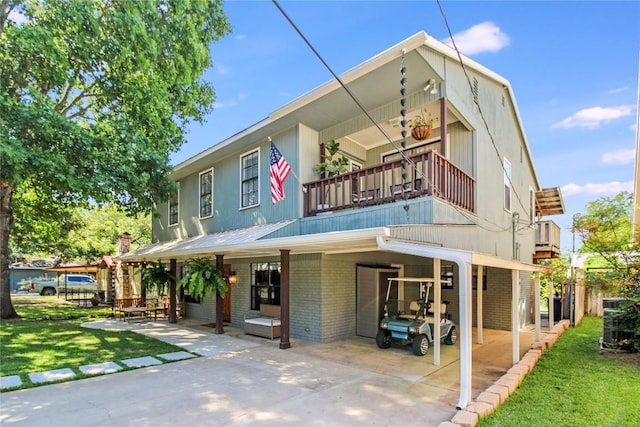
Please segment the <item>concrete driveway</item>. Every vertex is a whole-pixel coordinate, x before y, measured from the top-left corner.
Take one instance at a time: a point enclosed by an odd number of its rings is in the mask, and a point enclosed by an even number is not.
[[[355,338],[330,344],[315,344],[293,341],[290,350],[279,350],[278,342],[244,335],[241,331],[226,327],[226,335],[214,335],[213,329],[186,321],[177,325],[170,325],[165,322],[148,322],[129,325],[120,322],[113,327],[127,328],[168,341],[205,356],[197,358],[87,379],[0,394],[0,424],[10,426],[176,426],[391,426],[414,425],[435,426],[454,417],[458,398],[459,371],[457,346],[442,346],[441,366],[433,366],[432,348],[425,357],[413,356],[409,348],[393,347],[387,350],[378,350],[373,339]],[[491,362],[487,369],[476,371],[479,362],[474,355],[474,396],[509,369],[511,361],[502,366],[498,356],[505,344],[510,349],[510,334],[500,331],[489,333],[485,329],[485,346],[474,347],[474,354],[482,355],[482,349],[491,349],[485,357]]]

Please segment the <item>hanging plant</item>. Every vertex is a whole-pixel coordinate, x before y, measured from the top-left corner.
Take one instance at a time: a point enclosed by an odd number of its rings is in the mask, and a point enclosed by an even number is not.
[[[198,298],[202,301],[204,297],[211,296],[215,297],[219,296],[223,298],[227,291],[227,286],[222,272],[214,266],[209,258],[203,257],[204,258],[190,259],[186,262],[187,271],[178,286],[187,290],[191,296]]]
[[[165,291],[171,284],[175,280],[175,276],[170,271],[161,261],[157,262],[150,262],[143,267],[141,273],[141,281],[143,290],[147,291],[151,291],[155,290],[158,295],[165,295]]]
[[[419,111],[421,112],[413,118],[415,119],[409,121],[409,124],[412,129],[411,134],[414,139],[419,140],[423,140],[429,138],[431,134],[434,123],[439,118],[433,118],[426,108]]]

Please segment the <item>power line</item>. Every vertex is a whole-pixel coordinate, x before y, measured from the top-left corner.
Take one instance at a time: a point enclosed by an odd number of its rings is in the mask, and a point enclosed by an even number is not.
[[[514,193],[523,210],[526,212],[527,210],[519,196],[511,180],[511,177],[506,174],[505,168],[502,157],[499,151],[489,127],[488,123],[482,111],[478,97],[472,96],[474,102],[478,109],[479,113],[499,161],[506,176],[509,181],[511,188],[514,188]],[[469,86],[470,91],[473,95],[473,85],[467,71],[458,48],[453,37],[446,15],[441,4],[440,0],[436,0],[454,49],[456,52],[461,67]],[[528,218],[531,220],[534,218]]]

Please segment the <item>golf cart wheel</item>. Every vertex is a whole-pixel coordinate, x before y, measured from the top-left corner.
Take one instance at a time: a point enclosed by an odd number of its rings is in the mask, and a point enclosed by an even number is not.
[[[429,343],[428,339],[426,335],[421,334],[417,335],[412,344],[412,349],[414,354],[418,356],[424,356],[428,351],[429,347]]]
[[[455,344],[457,340],[457,335],[455,326],[452,326],[447,335],[444,341],[445,345],[455,345]]]
[[[380,329],[377,333],[376,338],[376,343],[379,348],[383,349],[387,349],[391,346],[391,341],[390,334]]]

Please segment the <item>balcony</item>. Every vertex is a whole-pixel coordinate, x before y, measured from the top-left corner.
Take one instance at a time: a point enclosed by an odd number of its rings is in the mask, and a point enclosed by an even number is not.
[[[438,197],[470,212],[474,212],[475,179],[464,172],[435,151],[430,150],[411,156],[408,161],[402,159],[376,165],[351,172],[304,184],[305,197],[304,210],[305,217],[316,215],[320,213],[359,208],[423,196],[424,195]]]
[[[540,221],[536,223],[536,251],[534,255],[534,260],[558,258],[560,255],[560,227],[552,221]]]

